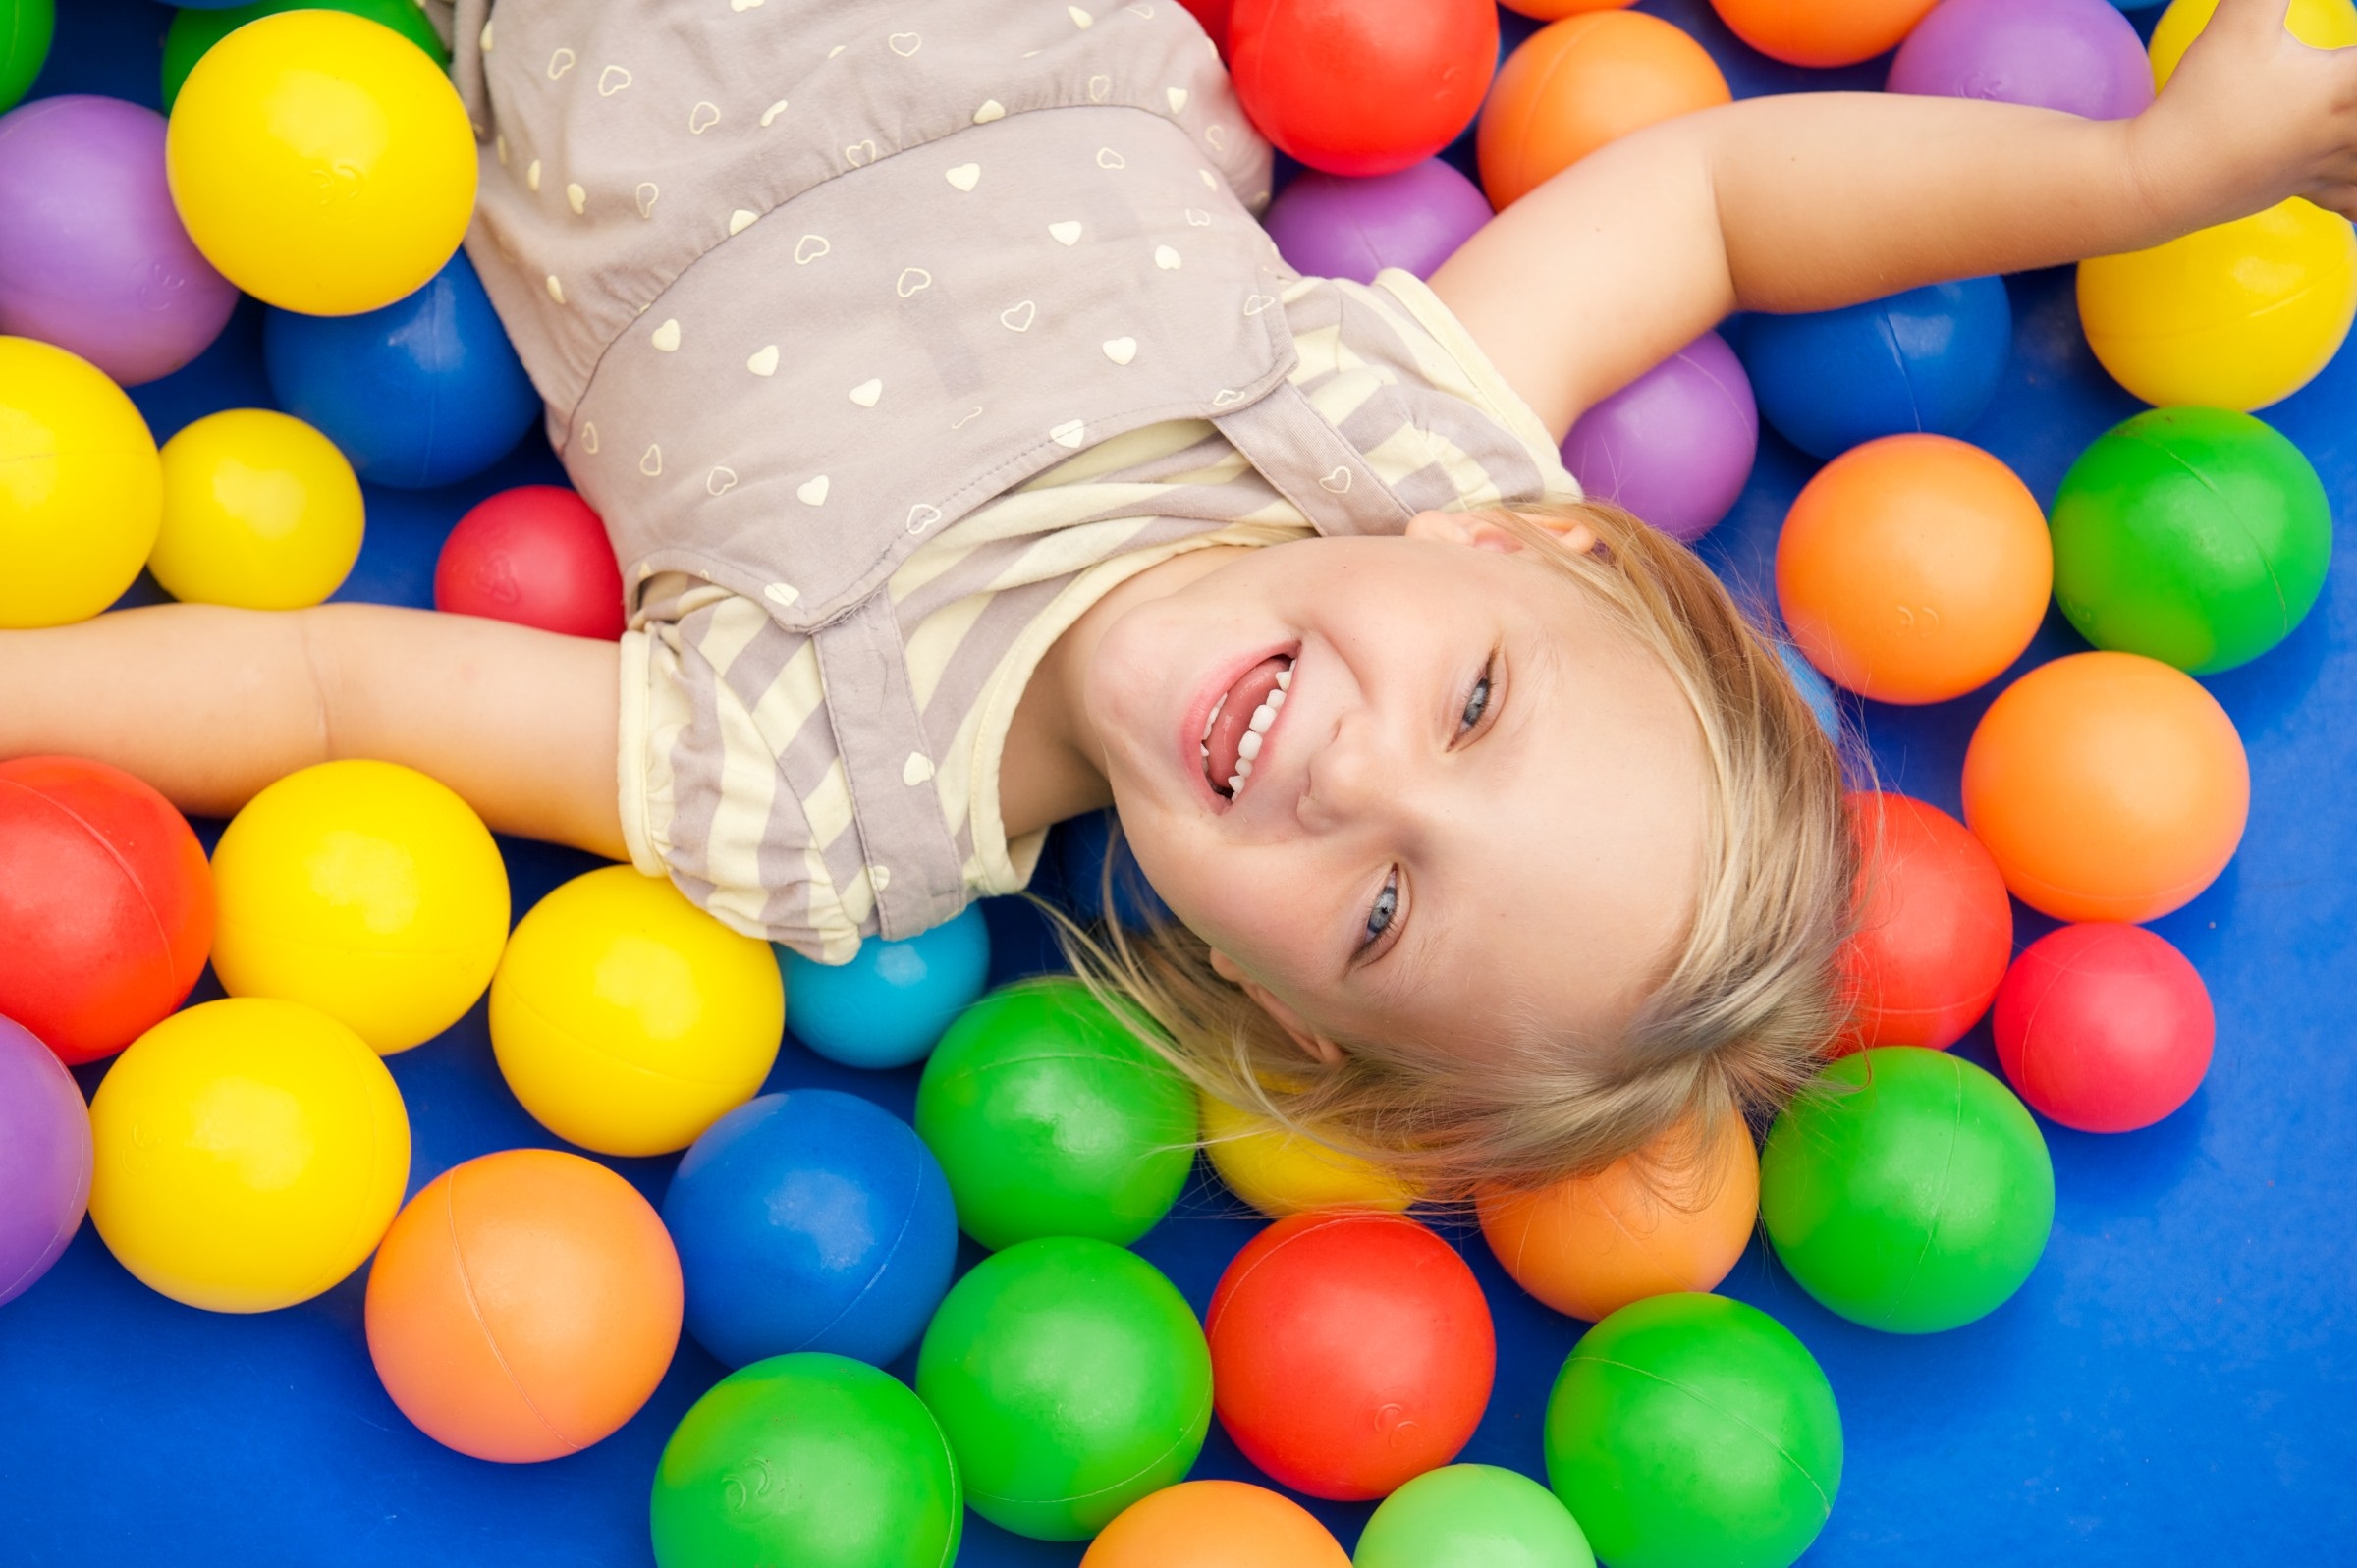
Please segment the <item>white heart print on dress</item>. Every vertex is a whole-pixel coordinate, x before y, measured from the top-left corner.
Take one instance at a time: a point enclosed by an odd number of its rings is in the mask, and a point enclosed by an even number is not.
[[[1048,227],[1048,232],[1059,243],[1068,247],[1076,244],[1082,236],[1083,226],[1080,222],[1068,220],[1052,223]]]
[[[1085,422],[1078,419],[1066,421],[1052,428],[1049,433],[1051,439],[1059,445],[1071,450],[1077,450],[1083,445],[1085,438]]]
[[[682,341],[681,327],[676,318],[668,318],[652,331],[650,343],[658,351],[671,352],[678,351]]]
[[[880,378],[871,378],[850,389],[848,396],[854,405],[864,408],[874,408],[880,400],[884,384]]]
[[[981,173],[980,165],[973,163],[966,163],[945,170],[945,177],[948,183],[961,192],[971,192],[977,186]]]
[[[1182,265],[1182,259],[1178,252],[1169,245],[1158,245],[1154,253],[1155,265],[1162,270],[1179,270]]]
[[[1036,319],[1037,311],[1035,301],[1025,300],[1001,312],[999,318],[1001,324],[1010,330],[1018,333],[1027,332]]]
[[[904,58],[912,57],[922,48],[921,36],[913,32],[901,32],[892,34],[887,39],[888,45],[895,54]]]
[[[1138,345],[1134,338],[1125,336],[1106,341],[1102,346],[1103,352],[1114,363],[1121,366],[1128,366],[1136,355]]]
[[[774,375],[780,364],[780,350],[774,343],[756,351],[746,361],[746,369],[754,375],[766,378]]]
[[[823,506],[828,497],[830,489],[829,476],[821,474],[797,487],[796,496],[803,504],[813,507]]]
[[[920,267],[904,268],[896,284],[896,292],[902,299],[906,299],[930,287],[934,280],[929,271]]]

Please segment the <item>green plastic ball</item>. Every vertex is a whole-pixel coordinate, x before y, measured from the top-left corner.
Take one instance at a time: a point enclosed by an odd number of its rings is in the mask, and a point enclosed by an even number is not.
[[[1552,1491],[1517,1472],[1488,1465],[1457,1464],[1427,1472],[1395,1490],[1368,1520],[1352,1557],[1353,1568],[1595,1568],[1595,1558],[1577,1523]]]
[[[2044,1250],[2054,1218],[2055,1187],[2050,1155],[2034,1119],[2010,1091],[1984,1069],[1944,1052],[1902,1047],[1868,1051],[1833,1061],[1774,1124],[1761,1157],[1761,1215],[1774,1249],[1795,1279],[1828,1309],[1864,1325],[1895,1332],[1936,1332],[1976,1321],[2008,1300],[2029,1276]]]
[[[974,1510],[1007,1530],[1039,1540],[1069,1541],[1091,1538],[1132,1501],[1183,1479],[1204,1442],[1212,1407],[1212,1369],[1203,1330],[1184,1299],[1153,1266],[1119,1247],[1087,1238],[1052,1237],[1021,1243],[983,1261],[952,1287],[920,1348],[915,1387],[946,1430]]]
[[[199,59],[229,33],[259,18],[297,9],[326,9],[342,11],[390,27],[425,51],[440,68],[448,69],[449,54],[417,0],[253,0],[247,4],[221,9],[179,9],[166,33],[162,65],[162,101],[166,114],[170,112],[187,78]]]
[[[0,112],[6,112],[22,99],[39,74],[50,47],[54,29],[53,0],[0,0]]]
[[[1184,1080],[1077,981],[1051,978],[1002,989],[968,1007],[943,1038],[922,1074],[913,1124],[944,1166],[962,1229],[992,1250],[1047,1235],[1086,1236],[1124,1246],[1149,1230],[1173,1206],[1190,1171],[1196,1136],[1196,1099]]]
[[[1830,1516],[1844,1465],[1840,1417],[1829,1383],[1809,1350],[1766,1313],[1727,1298],[1691,1293],[1649,1297],[1613,1313],[1578,1340],[1556,1381],[1546,1416],[1545,1450],[1548,1480],[1598,1553],[1615,1568],[1785,1568],[1809,1548]]]
[[[2064,477],[2051,514],[2056,597],[2071,623],[2096,647],[2151,656],[2198,676],[2228,670],[2270,651],[2299,625],[2321,592],[2332,549],[2332,520],[2326,492],[2314,468],[2294,444],[2256,417],[2224,409],[2185,406],[2153,409],[2125,421],[2093,442]]]
[[[715,1384],[688,1411],[663,1450],[652,1488],[650,1519],[656,1561],[664,1568],[944,1568],[957,1556],[963,1519],[959,1477],[940,1425],[906,1384],[866,1364],[826,1353],[794,1353],[752,1363]]]

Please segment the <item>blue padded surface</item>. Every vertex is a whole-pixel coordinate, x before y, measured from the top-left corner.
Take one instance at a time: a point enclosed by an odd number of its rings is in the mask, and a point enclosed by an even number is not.
[[[2357,867],[2357,817],[2344,790],[2357,756],[2357,621],[2345,535],[2323,598],[2303,629],[2265,660],[2208,682],[2240,726],[2253,763],[2254,808],[2242,853],[2215,888],[2159,928],[2199,965],[2219,1005],[2218,1056],[2203,1092],[2159,1128],[2111,1139],[2047,1126],[2059,1187],[2056,1231],[2045,1260],[2018,1298],[1978,1325],[1919,1340],[1857,1329],[1813,1307],[1756,1243],[1725,1287],[1792,1326],[1824,1363],[1845,1415],[1849,1471],[1830,1528],[1807,1561],[1825,1567],[2073,1561],[2084,1566],[2345,1560],[2357,1531],[2349,1412],[2357,1406],[2357,1218],[2344,1189],[2357,1158],[2357,1096],[2339,1002],[2357,968],[2347,879]],[[374,1565],[646,1565],[645,1487],[670,1427],[723,1369],[688,1342],[641,1416],[584,1455],[532,1468],[484,1465],[441,1449],[409,1427],[376,1384],[362,1344],[360,1277],[302,1307],[255,1319],[214,1316],[175,1305],[133,1282],[86,1227],[47,1279],[0,1314],[0,1561]],[[2004,392],[1972,438],[2009,461],[2046,501],[2084,443],[2134,408],[2085,351],[2065,272],[2011,279],[2017,335]],[[464,1158],[547,1139],[500,1084],[479,1008],[453,1032],[392,1061],[415,1128],[412,1188]],[[1477,1241],[1458,1234],[1498,1317],[1500,1368],[1490,1414],[1464,1457],[1539,1472],[1541,1417],[1554,1371],[1581,1328],[1519,1294]],[[369,492],[369,542],[345,597],[425,604],[438,541],[466,506],[493,489],[556,474],[536,440],[490,475],[444,493]],[[67,0],[44,91],[96,90],[154,100],[154,58],[168,12],[143,0]],[[1955,810],[1960,757],[1987,694],[1924,711],[1851,705],[1887,784]],[[2315,385],[2264,415],[2298,441],[2322,471],[2343,524],[2357,484],[2357,358],[2345,353]],[[1201,1308],[1226,1262],[1258,1225],[1205,1179],[1140,1246]],[[1703,547],[1731,578],[1765,594],[1777,523],[1813,464],[1771,437],[1738,511]],[[250,306],[204,361],[137,395],[161,437],[211,408],[266,401]],[[1698,0],[1647,1],[1705,39],[1741,92],[1880,82],[1880,66],[1815,76],[1758,60],[1733,43]],[[866,1074],[828,1065],[789,1043],[772,1084],[852,1088],[906,1115],[915,1073]],[[991,909],[1002,978],[1053,961],[1036,917],[1005,902]],[[968,1565],[1073,1564],[1080,1548],[1020,1541],[975,1520],[961,1561]],[[519,910],[591,861],[542,845],[507,844]],[[1217,1428],[1196,1474],[1252,1477]],[[657,1200],[672,1162],[612,1162]],[[2079,646],[2055,619],[2023,666]],[[1314,1504],[1348,1542],[1366,1508]],[[1985,1026],[1956,1049],[1993,1066]],[[2049,928],[2025,912],[2020,942]]]

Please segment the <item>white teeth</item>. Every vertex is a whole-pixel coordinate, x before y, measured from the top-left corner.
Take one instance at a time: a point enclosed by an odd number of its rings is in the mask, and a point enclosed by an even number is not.
[[[1240,757],[1236,768],[1238,776],[1249,779],[1254,766],[1252,759]]]
[[[1224,709],[1226,698],[1228,694],[1224,692],[1215,703],[1207,718],[1201,739],[1206,743],[1214,726]]]
[[[1240,791],[1245,780],[1241,774],[1229,778],[1228,786],[1232,796]]]
[[[1264,705],[1273,711],[1282,707],[1287,699],[1287,693],[1281,688],[1270,693]]]
[[[1276,679],[1277,685],[1280,691],[1288,691],[1292,671],[1289,665],[1278,673]]]
[[[1274,723],[1277,715],[1277,709],[1273,704],[1264,703],[1254,711],[1247,730],[1254,733],[1265,733]]]
[[[1263,734],[1257,731],[1248,730],[1239,738],[1239,757],[1247,761],[1257,758],[1263,743]]]

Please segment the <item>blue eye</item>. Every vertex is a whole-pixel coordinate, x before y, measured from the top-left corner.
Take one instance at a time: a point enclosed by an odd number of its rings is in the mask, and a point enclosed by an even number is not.
[[[1398,908],[1398,874],[1396,868],[1391,874],[1368,913],[1362,949],[1380,940],[1392,925]]]
[[[1461,716],[1462,728],[1468,731],[1477,726],[1487,711],[1491,702],[1492,680],[1487,670],[1474,686]]]

